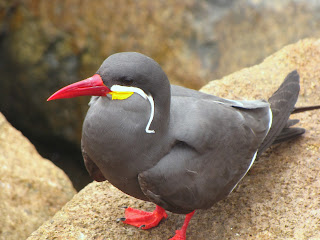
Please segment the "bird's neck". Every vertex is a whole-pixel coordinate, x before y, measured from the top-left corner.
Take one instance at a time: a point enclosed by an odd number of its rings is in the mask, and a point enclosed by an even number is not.
[[[161,95],[157,95],[159,96],[153,96],[154,100],[154,118],[150,127],[156,129],[158,134],[164,134],[168,131],[170,119],[170,113],[171,97],[169,96],[165,97],[161,97]]]

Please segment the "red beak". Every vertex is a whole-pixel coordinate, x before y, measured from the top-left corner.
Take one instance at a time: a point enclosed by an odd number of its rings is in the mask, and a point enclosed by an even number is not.
[[[46,100],[48,101],[58,99],[67,98],[71,98],[79,96],[106,96],[111,90],[106,86],[104,84],[100,76],[101,75],[96,74],[91,77],[86,79],[69,85],[59,90],[52,95]]]

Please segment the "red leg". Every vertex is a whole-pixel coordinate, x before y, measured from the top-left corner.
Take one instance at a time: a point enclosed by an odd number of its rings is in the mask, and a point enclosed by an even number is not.
[[[167,214],[163,208],[157,205],[155,210],[152,212],[148,212],[136,209],[131,208],[127,208],[125,211],[125,220],[122,222],[124,223],[138,227],[142,229],[148,229],[157,226],[159,223],[163,218],[167,218]]]
[[[191,219],[195,212],[195,209],[194,211],[186,215],[184,223],[180,230],[176,230],[176,233],[174,237],[169,240],[186,240],[186,233],[188,225]]]

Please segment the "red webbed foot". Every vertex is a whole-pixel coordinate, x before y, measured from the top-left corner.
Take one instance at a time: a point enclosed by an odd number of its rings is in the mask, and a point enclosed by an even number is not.
[[[174,237],[169,239],[170,240],[186,240],[186,233],[188,225],[191,219],[195,212],[195,211],[192,212],[186,215],[184,223],[180,230],[176,230],[176,233]]]
[[[156,206],[156,209],[152,212],[148,212],[136,209],[131,208],[127,208],[125,211],[125,218],[120,220],[123,220],[123,223],[131,225],[138,227],[142,229],[149,229],[158,225],[160,221],[164,218],[167,218],[167,214],[164,209],[159,206]]]

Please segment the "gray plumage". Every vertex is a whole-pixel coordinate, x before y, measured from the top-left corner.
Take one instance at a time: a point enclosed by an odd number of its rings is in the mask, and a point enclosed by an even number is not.
[[[83,125],[82,150],[85,164],[91,176],[98,181],[106,180],[127,194],[140,199],[153,202],[170,211],[177,213],[188,213],[196,209],[206,209],[227,196],[234,188],[250,168],[256,156],[260,154],[275,141],[283,141],[302,134],[305,130],[298,128],[290,128],[296,121],[287,121],[297,100],[299,89],[299,74],[295,71],[289,74],[279,89],[267,102],[262,100],[250,101],[232,101],[178,86],[170,85],[166,75],[155,61],[139,53],[118,53],[105,60],[98,72],[107,87],[117,85],[137,87],[153,97],[155,105],[155,114],[150,127],[155,133],[146,133],[145,128],[150,115],[150,103],[136,93],[124,100],[111,100],[110,96],[92,98],[88,112]]]

